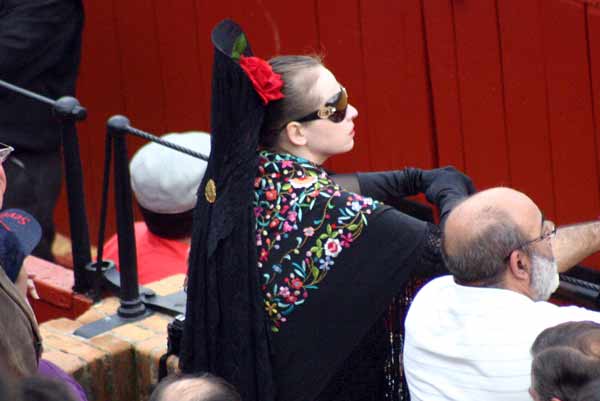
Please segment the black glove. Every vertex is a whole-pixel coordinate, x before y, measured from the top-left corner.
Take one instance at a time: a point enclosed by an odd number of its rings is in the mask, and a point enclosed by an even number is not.
[[[443,223],[448,214],[457,203],[464,198],[477,191],[476,190],[470,178],[453,167],[447,166],[442,168],[421,171],[421,181],[420,189],[425,195],[428,201],[438,206],[440,210],[440,219]]]
[[[439,202],[439,198],[449,191],[464,196],[468,196],[476,191],[470,178],[450,165],[445,167],[429,170],[421,170],[421,176],[420,191],[426,195],[428,201],[437,205]]]

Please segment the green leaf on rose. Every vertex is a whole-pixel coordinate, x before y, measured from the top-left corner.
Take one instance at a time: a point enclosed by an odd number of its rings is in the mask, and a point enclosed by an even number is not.
[[[233,45],[231,56],[232,59],[238,62],[240,58],[242,54],[243,54],[247,47],[247,40],[244,33],[241,33],[236,39]]]

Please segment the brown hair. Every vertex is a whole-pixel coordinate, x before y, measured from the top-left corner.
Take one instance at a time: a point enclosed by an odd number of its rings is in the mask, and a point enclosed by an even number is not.
[[[538,335],[531,348],[531,352],[534,357],[545,349],[556,346],[564,346],[576,348],[586,355],[600,358],[600,324],[592,321],[572,321],[559,324],[544,330]]]
[[[549,401],[554,397],[564,401],[575,401],[579,390],[600,377],[600,360],[595,357],[586,355],[578,349],[564,346],[556,346],[545,349],[535,356],[532,365],[532,386],[541,401]]]
[[[270,59],[269,63],[275,72],[281,75],[284,84],[282,91],[285,98],[269,103],[260,133],[259,142],[260,146],[266,148],[272,148],[276,143],[281,131],[286,124],[309,113],[318,107],[319,99],[311,90],[315,85],[318,78],[318,67],[324,66],[319,56],[280,56]]]
[[[532,387],[542,401],[548,401],[555,397],[563,401],[587,400],[576,396],[583,387],[600,378],[600,355],[598,351],[600,344],[600,324],[590,321],[581,321],[579,322],[566,322],[546,329],[538,335],[531,348],[531,353],[534,358],[532,365]]]

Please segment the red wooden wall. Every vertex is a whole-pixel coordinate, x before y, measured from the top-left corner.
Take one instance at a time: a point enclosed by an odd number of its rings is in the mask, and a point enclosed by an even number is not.
[[[309,0],[299,2],[268,0],[85,0],[87,16],[79,91],[80,100],[89,110],[89,119],[79,128],[91,231],[94,243],[98,224],[105,120],[112,114],[126,114],[136,127],[159,134],[174,131],[209,130],[209,102],[212,49],[209,37],[210,29],[223,18],[233,18],[245,28],[256,54],[265,58],[278,54],[319,53],[325,56],[325,63],[348,89],[351,101],[358,109],[356,147],[351,153],[334,158],[329,166],[339,171],[394,169],[413,164],[424,168],[453,164],[471,176],[479,188],[506,184],[527,192],[558,223],[568,223],[600,216],[599,169],[600,147],[600,3],[593,0]],[[60,231],[67,232],[66,205],[63,199],[56,214]],[[143,142],[131,139],[130,152]],[[600,257],[589,262],[600,266]],[[108,231],[115,230],[111,220]]]

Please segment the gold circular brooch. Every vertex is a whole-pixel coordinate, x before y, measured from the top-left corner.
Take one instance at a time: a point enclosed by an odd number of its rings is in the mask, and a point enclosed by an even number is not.
[[[207,201],[211,204],[215,202],[216,198],[216,185],[213,179],[209,179],[205,187],[205,197]]]

